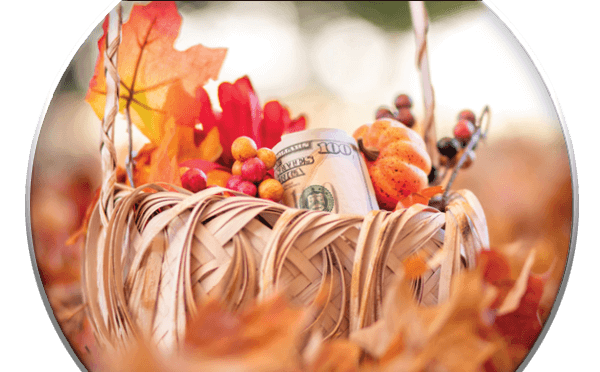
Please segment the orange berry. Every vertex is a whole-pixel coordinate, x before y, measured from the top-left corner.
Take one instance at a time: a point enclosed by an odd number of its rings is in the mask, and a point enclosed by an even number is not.
[[[271,149],[267,148],[262,148],[257,151],[257,157],[264,162],[265,166],[266,166],[267,170],[269,170],[273,168],[275,164],[277,159],[275,154]]]
[[[274,179],[266,179],[261,182],[258,188],[258,193],[260,198],[267,199],[271,200],[275,202],[279,202],[282,198],[283,194],[283,187],[280,182]]]
[[[231,147],[232,155],[234,159],[243,162],[248,159],[255,157],[257,153],[257,146],[254,140],[246,136],[242,136],[235,139]]]
[[[237,160],[236,160],[233,165],[232,168],[232,174],[235,175],[241,175],[241,172],[242,166],[244,162]]]

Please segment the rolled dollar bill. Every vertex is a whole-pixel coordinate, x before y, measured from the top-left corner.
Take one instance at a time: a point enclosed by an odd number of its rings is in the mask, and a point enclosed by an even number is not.
[[[303,209],[319,210],[342,214],[366,214],[370,211],[379,209],[369,174],[363,158],[360,153],[355,139],[348,135],[345,131],[337,129],[313,129],[284,135],[281,141],[273,147],[277,159],[274,169],[275,178],[283,185],[284,191],[282,203],[288,206]]]

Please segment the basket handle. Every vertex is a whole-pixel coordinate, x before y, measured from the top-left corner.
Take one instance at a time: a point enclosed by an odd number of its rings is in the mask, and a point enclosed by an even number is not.
[[[427,41],[427,35],[429,23],[429,17],[423,1],[409,1],[411,16],[416,42],[416,64],[420,73],[423,98],[424,98],[425,114],[425,119],[423,124],[420,129],[423,138],[434,167],[439,168],[439,156],[436,145],[437,139],[434,118],[434,111],[435,105],[434,90],[432,86],[428,60]]]
[[[106,84],[106,101],[104,115],[102,122],[100,150],[101,156],[102,178],[102,182],[100,194],[100,215],[103,226],[106,227],[114,209],[114,199],[116,179],[117,156],[114,143],[114,131],[115,121],[119,108],[119,90],[120,80],[117,68],[117,54],[121,38],[122,13],[120,3],[108,14],[109,21],[105,47],[105,53],[104,57]]]

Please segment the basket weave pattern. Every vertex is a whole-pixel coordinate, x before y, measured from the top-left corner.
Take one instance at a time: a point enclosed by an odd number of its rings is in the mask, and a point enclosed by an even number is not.
[[[145,185],[135,190],[125,189],[118,193],[114,213],[104,230],[97,209],[90,223],[86,247],[85,278],[88,305],[98,331],[106,341],[139,333],[152,337],[160,345],[170,350],[183,340],[187,318],[195,314],[198,304],[216,297],[231,311],[239,310],[256,299],[264,299],[281,290],[298,305],[309,306],[320,291],[326,290],[327,303],[317,314],[312,326],[321,329],[326,337],[348,336],[349,332],[368,326],[380,318],[383,297],[393,277],[402,270],[402,260],[420,251],[430,264],[429,270],[414,283],[415,293],[425,305],[435,304],[447,295],[451,276],[463,267],[473,266],[476,252],[488,246],[485,218],[473,194],[467,191],[456,192],[446,213],[419,204],[397,212],[375,211],[365,216],[334,214],[290,208],[270,201],[243,196],[225,197],[223,188],[211,188],[195,194],[186,191],[172,192],[158,185]],[[157,192],[145,191],[150,187]],[[464,208],[475,205],[470,211]]]

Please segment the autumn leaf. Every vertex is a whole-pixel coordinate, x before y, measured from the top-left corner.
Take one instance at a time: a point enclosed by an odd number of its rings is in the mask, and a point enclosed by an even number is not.
[[[480,371],[487,360],[500,350],[501,345],[496,337],[488,337],[487,332],[491,331],[491,324],[489,314],[489,306],[493,300],[495,291],[483,282],[480,273],[474,271],[462,273],[453,280],[452,294],[447,302],[431,308],[418,306],[412,295],[408,279],[397,284],[396,289],[388,293],[384,317],[380,322],[373,325],[389,335],[384,340],[387,347],[383,353],[380,345],[373,344],[381,357],[380,363],[389,370],[418,371],[439,368],[446,371]],[[381,337],[373,332],[370,337]]]
[[[191,322],[186,332],[186,345],[196,353],[206,358],[226,358],[233,361],[242,359],[247,366],[252,366],[249,370],[294,370],[298,369],[297,345],[301,332],[306,325],[307,319],[303,310],[291,307],[287,299],[281,295],[256,305],[241,313],[232,313],[226,310],[216,301],[210,302],[202,306],[199,312]]]
[[[264,105],[264,115],[263,120],[259,129],[260,146],[271,148],[275,146],[280,140],[282,134],[300,131],[305,129],[306,123],[305,118],[302,116],[292,120],[288,110],[277,101],[271,101]]]
[[[308,365],[307,370],[315,372],[355,372],[359,371],[359,363],[362,352],[361,348],[357,344],[345,339],[337,339],[321,343],[316,353]]]
[[[516,281],[510,277],[510,266],[505,257],[494,251],[484,251],[478,261],[478,267],[474,270],[460,273],[453,279],[451,295],[446,302],[430,307],[419,305],[414,298],[410,283],[411,276],[400,276],[388,291],[383,309],[383,317],[369,327],[353,332],[351,340],[362,346],[375,360],[378,366],[386,370],[418,371],[429,370],[462,371],[512,371],[520,362],[521,352],[528,351],[518,333],[520,327],[535,330],[529,322],[536,310],[541,296],[539,290],[544,284],[531,279],[527,290],[521,300],[521,307],[511,316],[522,317],[522,321],[506,318],[506,325],[502,324],[502,317],[495,318],[494,302],[504,292],[515,291]],[[413,260],[402,263],[411,265],[419,260]],[[525,330],[523,337],[527,338],[531,335]],[[500,284],[507,288],[498,288]]]
[[[179,109],[178,101],[168,101],[168,92],[171,85],[178,84],[193,97],[197,88],[202,86],[210,79],[216,79],[226,54],[226,49],[220,48],[213,49],[198,45],[191,47],[184,51],[179,51],[174,48],[175,41],[179,34],[182,20],[174,2],[152,2],[147,5],[133,5],[129,19],[122,27],[122,37],[118,57],[118,72],[121,80],[120,105],[120,112],[127,111],[131,116],[132,121],[155,145],[159,145],[165,134],[164,124],[169,116],[174,116],[176,120],[185,123],[191,123],[196,115],[193,111]],[[106,82],[104,74],[104,52],[108,23],[106,19],[103,26],[104,34],[98,42],[99,54],[94,75],[90,83],[86,99],[100,119],[102,119],[106,97]]]
[[[201,135],[206,135],[215,126],[219,128],[220,140],[223,152],[218,162],[230,168],[234,161],[231,151],[231,146],[234,140],[241,136],[247,136],[253,139],[259,148],[264,147],[271,148],[280,141],[282,134],[303,130],[306,126],[306,119],[302,116],[292,120],[288,110],[276,101],[270,101],[262,109],[257,95],[248,77],[244,76],[233,83],[225,82],[220,85],[218,91],[219,103],[223,112],[216,112],[210,109],[211,103],[207,93],[203,88],[198,88],[193,99],[189,97],[181,97],[180,101],[192,110],[197,113],[196,122],[202,125]],[[177,122],[184,123],[183,119]]]
[[[150,158],[151,160],[147,182],[166,182],[177,186],[181,186],[181,182],[176,150],[178,142],[178,134],[177,127],[172,118],[166,125],[166,133],[165,137],[160,144],[152,153]]]
[[[399,201],[397,205],[395,210],[407,208],[415,204],[419,204],[428,205],[429,201],[434,195],[443,193],[443,186],[432,186],[419,191],[420,192],[415,192],[408,195]]]
[[[479,265],[485,281],[496,287],[498,295],[491,307],[498,310],[498,314],[494,322],[494,329],[502,338],[507,346],[507,354],[511,360],[511,364],[518,365],[533,346],[542,329],[543,324],[539,316],[540,302],[552,268],[546,273],[539,275],[530,272],[535,256],[535,251],[530,251],[527,259],[523,265],[517,279],[512,277],[511,266],[520,266],[513,262],[515,259],[509,256],[505,256],[493,250],[481,252]],[[492,367],[487,370],[498,370]]]

